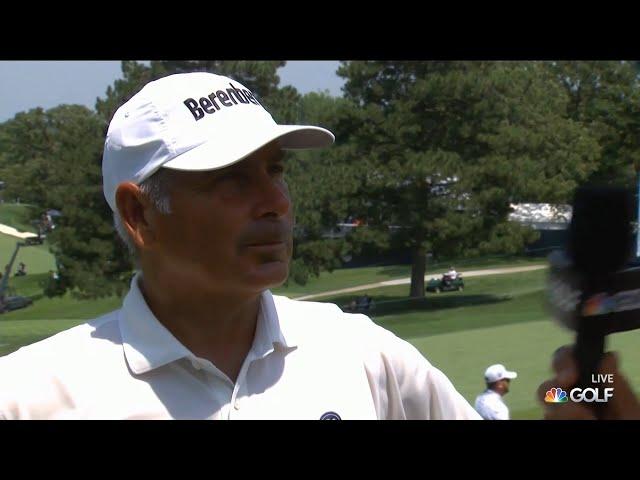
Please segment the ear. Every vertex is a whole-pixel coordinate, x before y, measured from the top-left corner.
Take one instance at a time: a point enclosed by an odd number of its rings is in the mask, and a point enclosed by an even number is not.
[[[147,197],[142,192],[138,186],[131,182],[124,182],[117,187],[116,194],[116,206],[120,214],[124,227],[139,251],[150,247],[154,242],[156,238],[153,219],[154,207]]]

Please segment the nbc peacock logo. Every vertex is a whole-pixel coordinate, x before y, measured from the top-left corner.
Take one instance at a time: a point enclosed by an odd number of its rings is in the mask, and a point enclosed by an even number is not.
[[[567,393],[560,388],[556,388],[554,387],[547,391],[545,397],[545,402],[550,403],[563,403],[568,402]]]

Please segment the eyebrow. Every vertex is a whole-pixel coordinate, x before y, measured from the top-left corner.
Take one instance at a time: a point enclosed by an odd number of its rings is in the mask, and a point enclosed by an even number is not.
[[[271,164],[276,163],[280,163],[284,162],[285,158],[285,153],[283,150],[279,150],[268,158],[266,159],[267,163]],[[232,169],[244,169],[249,168],[247,163],[242,160],[222,169],[218,170],[219,171],[227,169],[231,170]]]
[[[278,162],[284,161],[288,153],[281,149],[274,154],[274,155],[269,158],[269,161],[273,161]]]
[[[240,171],[248,169],[247,163],[243,161],[239,161],[231,165],[218,169],[206,171],[203,171],[201,175],[197,177],[197,182],[207,182],[215,179],[226,172],[235,171]],[[286,152],[279,150],[266,161],[271,164],[284,163],[286,156]]]

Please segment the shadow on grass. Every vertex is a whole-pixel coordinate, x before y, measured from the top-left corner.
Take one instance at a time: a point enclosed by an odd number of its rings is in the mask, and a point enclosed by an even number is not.
[[[404,339],[430,336],[439,334],[493,327],[540,320],[546,316],[542,307],[543,291],[536,291],[528,294],[519,296],[483,294],[466,295],[459,292],[443,293],[437,296],[429,295],[422,299],[410,299],[406,297],[388,296],[373,296],[374,306],[373,310],[358,312],[368,316],[376,323]],[[327,300],[340,306],[347,312],[346,305],[356,297],[352,295],[332,298]]]
[[[453,264],[458,270],[467,269],[481,269],[490,267],[494,267],[498,268],[504,265],[515,265],[531,263],[540,263],[545,259],[536,257],[512,255],[506,255],[504,256],[497,256],[476,258],[449,260],[445,260],[433,263],[427,262],[426,266],[427,270],[426,274],[436,276],[440,273],[444,273]],[[392,266],[381,266],[376,274],[387,276],[391,278],[403,277],[407,277],[411,275],[411,265],[394,265]]]
[[[384,275],[391,278],[407,276],[411,274],[411,265],[397,265],[393,266],[382,267],[376,273],[380,275]]]
[[[511,296],[501,296],[481,294],[469,295],[460,294],[459,292],[452,292],[438,295],[428,295],[423,298],[408,298],[405,296],[373,296],[373,309],[368,312],[361,312],[380,316],[424,311],[424,312],[447,309],[501,303],[510,300]],[[322,301],[334,303],[344,309],[354,300],[360,296],[351,294],[327,299]]]

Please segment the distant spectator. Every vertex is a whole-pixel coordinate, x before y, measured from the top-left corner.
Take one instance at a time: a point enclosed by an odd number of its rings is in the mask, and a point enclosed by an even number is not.
[[[371,298],[366,294],[363,296],[358,298],[357,301],[357,307],[358,311],[368,311],[371,305]]]
[[[26,269],[26,265],[22,262],[20,262],[19,265],[17,272],[16,271],[15,276],[23,276],[27,274]]]
[[[486,420],[510,420],[509,409],[501,398],[509,392],[510,381],[517,377],[517,373],[513,371],[509,371],[501,364],[496,364],[487,368],[485,374],[486,390],[476,398],[475,407],[476,411]]]

